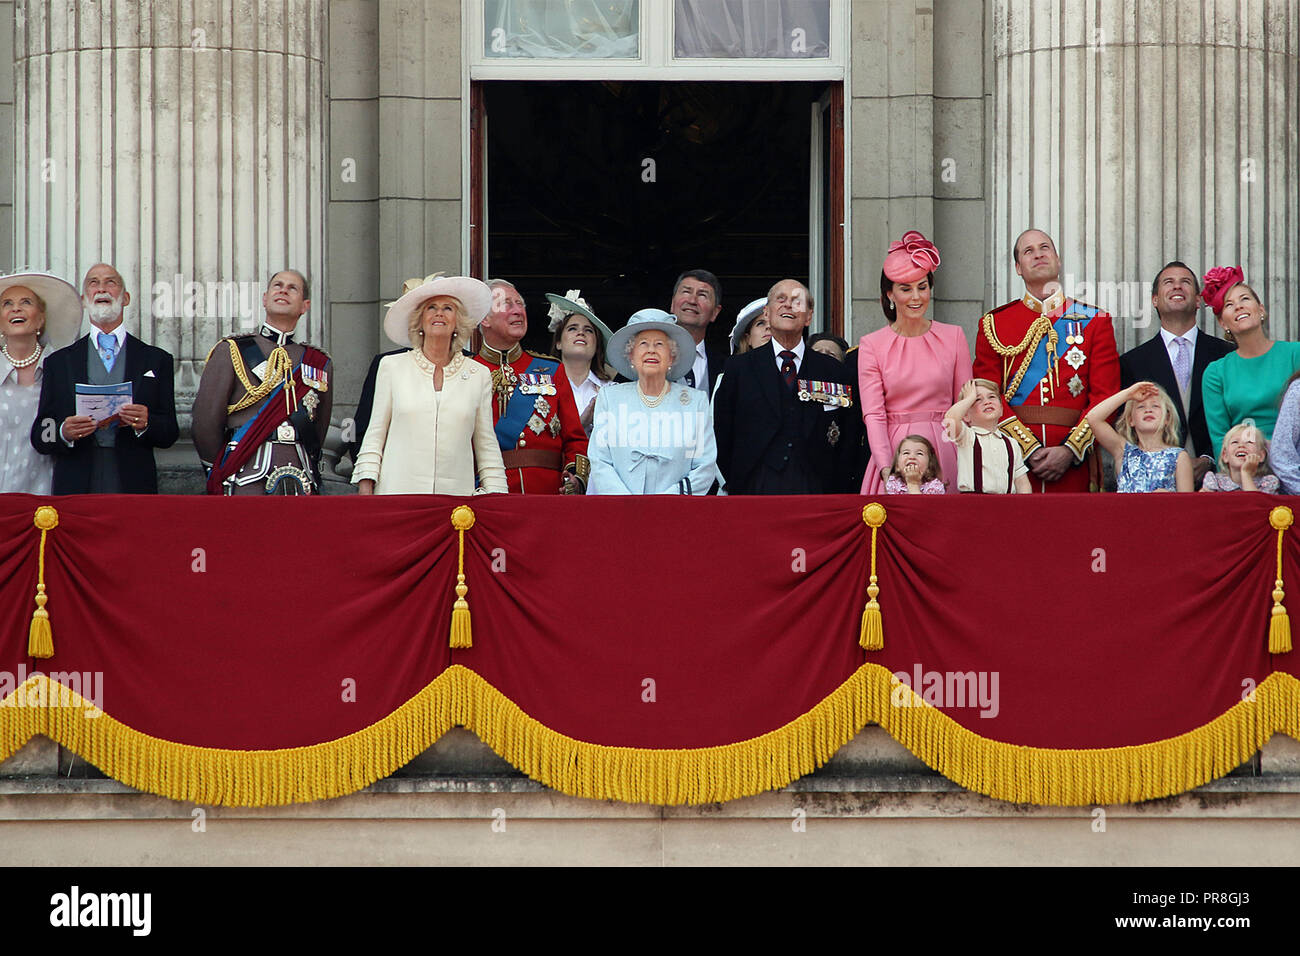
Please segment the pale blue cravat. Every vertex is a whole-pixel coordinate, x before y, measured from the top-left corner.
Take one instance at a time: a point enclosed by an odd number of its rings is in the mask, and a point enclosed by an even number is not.
[[[114,364],[117,350],[117,337],[111,333],[98,332],[97,336],[98,350],[106,369],[111,372]]]

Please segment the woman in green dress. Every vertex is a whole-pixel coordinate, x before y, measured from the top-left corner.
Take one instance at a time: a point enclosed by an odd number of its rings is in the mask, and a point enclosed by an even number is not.
[[[1237,345],[1237,350],[1208,365],[1202,378],[1202,399],[1215,457],[1219,455],[1225,435],[1229,428],[1251,418],[1267,440],[1271,438],[1282,394],[1293,375],[1300,370],[1300,342],[1273,341],[1267,330],[1267,312],[1258,295],[1244,280],[1240,267],[1216,267],[1204,276],[1202,297],[1214,312],[1228,339]]]

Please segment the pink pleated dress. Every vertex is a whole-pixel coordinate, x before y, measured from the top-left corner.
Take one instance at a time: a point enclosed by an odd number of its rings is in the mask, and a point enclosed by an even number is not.
[[[947,492],[956,493],[956,447],[943,439],[943,415],[955,401],[962,385],[972,377],[971,353],[963,328],[934,321],[923,335],[912,337],[899,336],[890,325],[862,337],[859,346],[858,367],[860,396],[871,456],[861,493],[875,496],[885,492],[881,470],[890,468],[896,448],[908,434],[926,436],[937,452]]]

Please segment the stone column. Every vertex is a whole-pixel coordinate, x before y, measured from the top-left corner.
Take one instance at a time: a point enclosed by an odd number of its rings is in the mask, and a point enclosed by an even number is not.
[[[1169,0],[1096,0],[1087,4],[1046,0],[993,0],[992,237],[994,302],[1006,301],[1023,291],[1011,263],[1011,246],[1021,229],[1038,225],[1056,238],[1068,290],[1113,312],[1121,351],[1153,335],[1155,319],[1149,312],[1150,283],[1165,261],[1182,258],[1201,274],[1211,266],[1240,264],[1268,307],[1275,337],[1296,339],[1300,285],[1300,179],[1296,124],[1300,70],[1300,17],[1295,0],[1206,0],[1198,5]],[[1202,327],[1214,328],[1209,310],[1202,314]]]
[[[879,271],[889,244],[910,229],[919,229],[937,244],[943,260],[936,282],[931,317],[962,326],[971,337],[984,310],[987,282],[987,173],[985,145],[986,10],[984,0],[854,0],[852,5],[851,124],[853,255],[853,323],[850,342],[886,324],[879,302]]]
[[[291,265],[313,278],[312,307],[302,330],[308,340],[329,349],[328,300],[322,274],[325,192],[323,181],[325,5],[317,0],[100,0],[72,3],[62,0],[16,0],[14,264],[50,270],[78,283],[86,268],[100,260],[113,263],[122,274],[133,299],[127,311],[128,328],[177,357],[177,411],[187,413],[205,357],[220,335],[253,328],[261,316],[260,295],[272,271]]]

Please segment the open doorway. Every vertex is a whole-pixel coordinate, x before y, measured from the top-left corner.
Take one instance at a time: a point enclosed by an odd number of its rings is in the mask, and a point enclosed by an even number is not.
[[[549,350],[544,293],[578,289],[606,323],[616,329],[638,308],[668,308],[674,277],[687,268],[706,268],[720,277],[723,310],[708,336],[723,348],[738,310],[782,277],[800,278],[819,292],[814,329],[842,329],[842,214],[842,137],[840,86],[821,82],[503,82],[474,83],[474,136],[471,185],[474,232],[472,265],[477,275],[507,277],[518,283],[531,313],[528,348]]]

